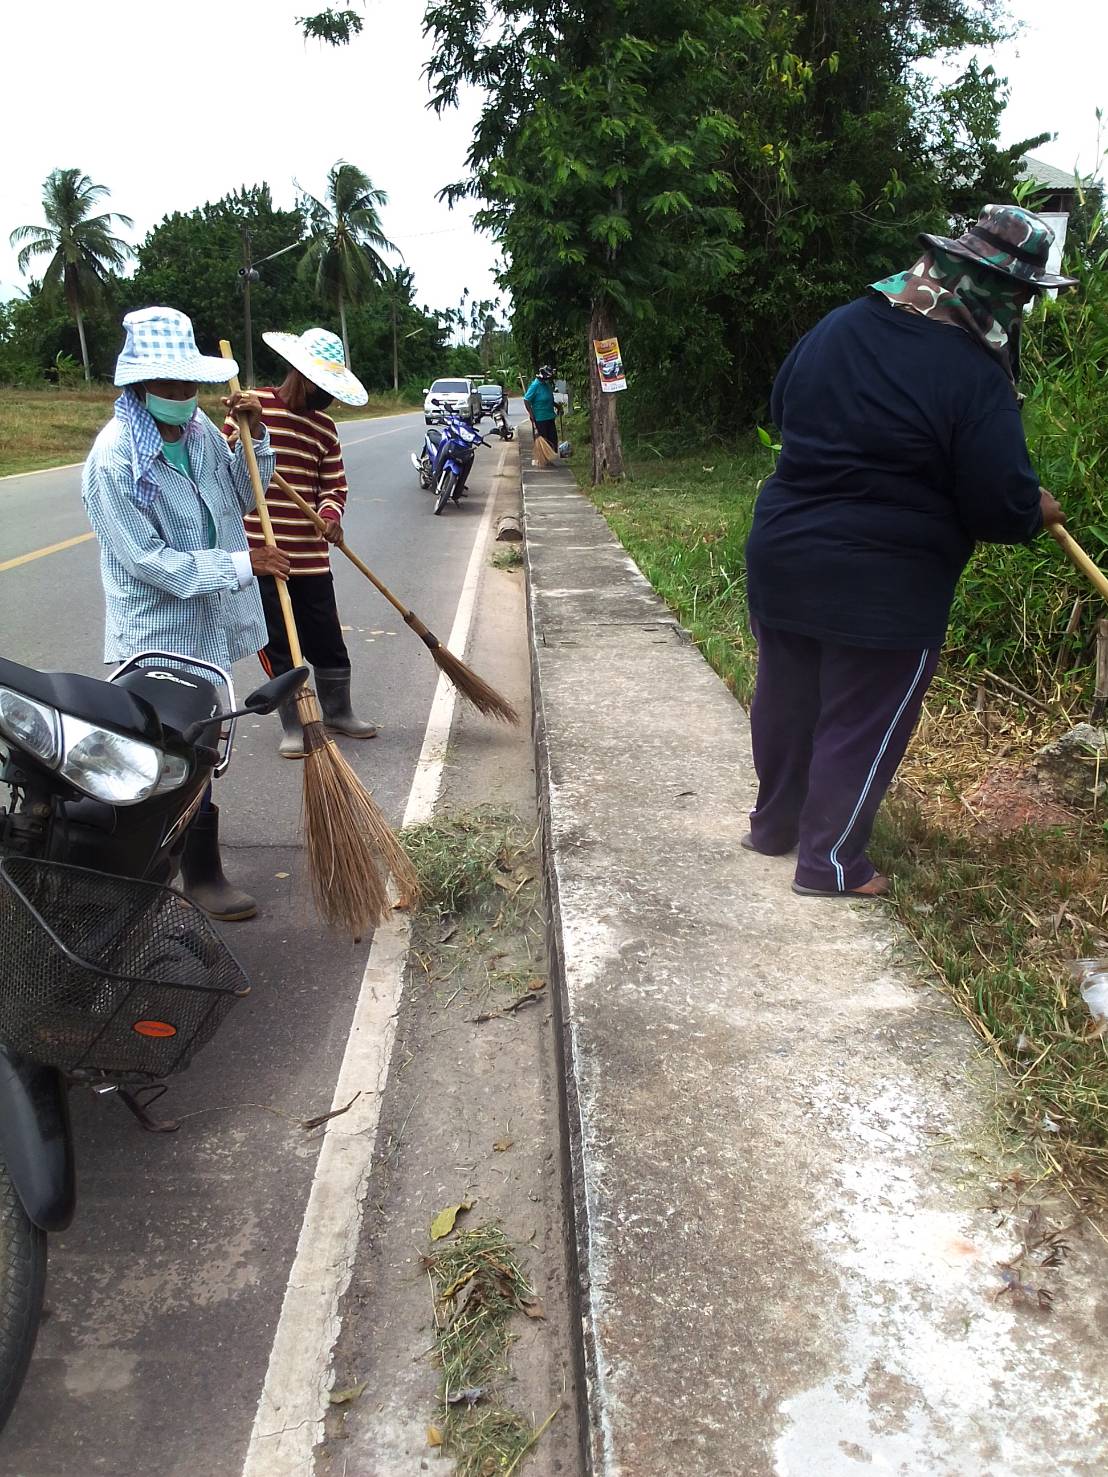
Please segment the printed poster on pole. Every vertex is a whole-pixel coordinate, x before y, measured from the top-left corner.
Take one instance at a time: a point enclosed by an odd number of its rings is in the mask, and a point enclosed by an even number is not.
[[[593,341],[596,360],[602,390],[606,393],[613,393],[626,390],[627,384],[618,339],[614,337]]]

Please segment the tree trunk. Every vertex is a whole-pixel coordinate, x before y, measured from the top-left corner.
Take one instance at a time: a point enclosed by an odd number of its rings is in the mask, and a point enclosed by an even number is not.
[[[392,354],[393,390],[398,394],[399,384],[398,359],[398,320],[395,287],[391,297]]]
[[[592,455],[592,483],[597,485],[607,480],[618,480],[624,476],[624,464],[618,417],[617,394],[604,393],[592,341],[615,336],[615,316],[609,304],[597,301],[593,305],[590,317],[588,346],[590,415]]]
[[[73,308],[78,330],[81,353],[86,383],[91,383],[91,374],[82,312],[79,303],[74,301]]]
[[[342,290],[339,287],[337,303],[340,321],[340,330],[345,362],[348,369],[350,366],[350,354],[348,341],[345,305]]]

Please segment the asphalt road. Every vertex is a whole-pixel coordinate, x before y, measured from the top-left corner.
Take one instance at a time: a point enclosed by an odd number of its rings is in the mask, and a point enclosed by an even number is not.
[[[225,930],[255,987],[187,1073],[174,1080],[163,1110],[183,1120],[177,1135],[146,1135],[114,1099],[73,1093],[80,1204],[74,1226],[51,1244],[47,1316],[20,1403],[0,1441],[0,1472],[10,1477],[72,1477],[157,1471],[167,1477],[222,1477],[240,1472],[313,1172],[319,1140],[298,1123],[328,1109],[370,941],[354,945],[325,931],[312,911],[298,838],[301,770],[276,756],[277,718],[240,723],[232,767],[218,786],[227,872],[259,897],[260,917]],[[446,640],[500,445],[479,452],[470,499],[436,519],[407,459],[422,437],[422,415],[341,424],[351,498],[345,525],[350,544]],[[102,674],[102,607],[94,539],[12,566],[9,561],[87,533],[76,468],[0,480],[0,646],[8,658],[33,666]],[[355,708],[381,725],[378,739],[342,746],[394,823],[400,819],[420,748],[438,673],[419,642],[347,560],[333,560],[354,671]],[[235,670],[239,698],[262,678],[253,660]]]

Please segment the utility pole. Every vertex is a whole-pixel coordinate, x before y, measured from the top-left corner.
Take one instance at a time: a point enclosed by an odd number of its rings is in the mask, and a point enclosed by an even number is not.
[[[399,385],[398,326],[397,301],[397,286],[394,278],[389,288],[390,298],[392,341],[392,354],[393,386],[394,393],[398,393]]]
[[[259,274],[253,266],[251,240],[248,228],[243,224],[242,231],[243,253],[243,267],[238,270],[243,284],[244,302],[244,338],[245,344],[244,367],[244,381],[247,388],[254,388],[252,323],[251,300],[251,284],[260,280]]]
[[[244,300],[243,306],[245,351],[243,359],[243,382],[247,388],[254,388],[251,286],[261,280],[257,267],[305,244],[304,240],[297,240],[260,259],[256,264],[252,257],[252,245],[249,229],[244,224],[241,229],[243,249],[243,266],[238,269],[238,275],[243,286]]]

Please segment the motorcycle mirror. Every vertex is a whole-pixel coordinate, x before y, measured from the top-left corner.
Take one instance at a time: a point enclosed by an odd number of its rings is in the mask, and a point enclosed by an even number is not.
[[[274,677],[250,694],[245,700],[245,712],[259,714],[268,714],[273,712],[282,702],[296,694],[308,679],[309,671],[308,666],[302,666]]]
[[[229,719],[242,717],[252,714],[264,715],[272,713],[283,701],[292,696],[304,685],[309,675],[309,670],[305,665],[271,678],[247,697],[243,707],[192,724],[184,730],[182,737],[186,743],[193,744],[210,728],[213,722],[221,723]]]

